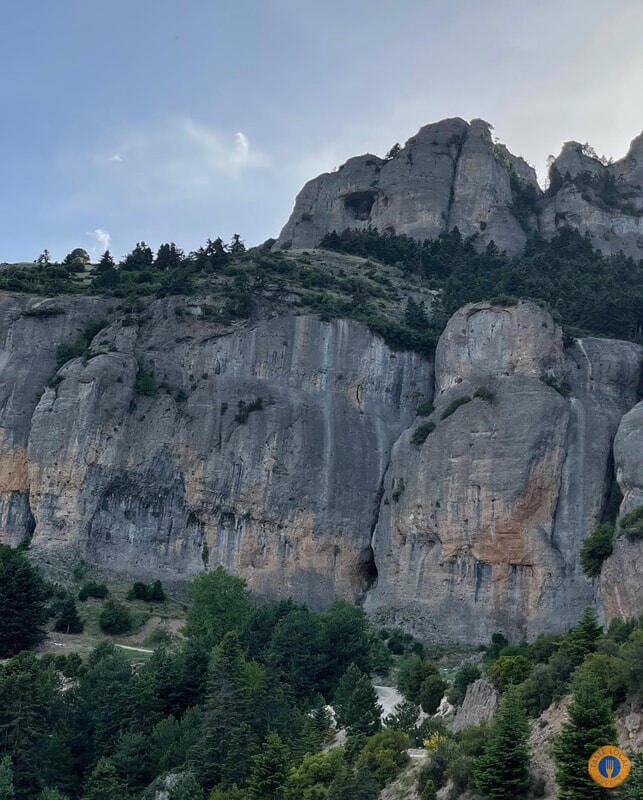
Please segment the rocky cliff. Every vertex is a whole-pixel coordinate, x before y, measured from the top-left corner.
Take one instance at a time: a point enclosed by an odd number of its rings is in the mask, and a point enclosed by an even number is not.
[[[456,117],[423,127],[401,149],[385,159],[369,154],[350,159],[335,172],[322,174],[305,185],[296,199],[294,210],[279,237],[276,247],[308,248],[317,246],[328,231],[370,227],[424,239],[457,227],[464,236],[476,236],[481,249],[491,241],[510,254],[521,253],[528,237],[537,233],[550,239],[562,228],[572,228],[590,236],[595,247],[607,255],[621,250],[637,259],[643,257],[643,134],[634,140],[626,157],[609,165],[592,155],[587,147],[575,142],[566,143],[551,168],[552,182],[546,194],[541,191],[533,168],[493,139],[489,124],[481,120],[465,121]]]
[[[1,426],[0,540],[14,544],[30,536],[32,554],[44,563],[85,561],[138,576],[178,580],[219,564],[244,577],[259,598],[292,596],[321,609],[338,597],[365,600],[367,609],[426,638],[483,642],[497,629],[517,638],[573,625],[585,604],[605,601],[610,613],[628,614],[637,592],[636,575],[614,569],[597,590],[579,571],[578,554],[583,539],[603,512],[613,476],[612,443],[617,430],[616,471],[628,504],[640,486],[640,448],[627,431],[641,431],[636,404],[642,348],[616,340],[583,339],[564,351],[560,330],[545,311],[528,301],[506,306],[475,303],[454,314],[440,340],[434,363],[413,353],[395,352],[362,324],[285,313],[225,326],[212,321],[199,297],[146,300],[135,313],[114,299],[64,298],[42,300],[6,293],[1,296],[0,420]],[[95,322],[99,330],[84,351],[57,367],[55,354]],[[433,430],[421,443],[413,435],[426,418],[415,417],[419,403],[434,399]],[[155,392],[144,378],[154,375]]]

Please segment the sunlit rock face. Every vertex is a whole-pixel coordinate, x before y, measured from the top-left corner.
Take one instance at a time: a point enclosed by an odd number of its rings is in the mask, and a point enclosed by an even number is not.
[[[602,514],[611,482],[611,443],[622,415],[635,401],[642,350],[632,343],[593,339],[579,340],[569,352],[563,352],[561,332],[544,310],[523,300],[509,308],[480,303],[467,306],[454,314],[441,338],[436,352],[434,429],[422,444],[413,443],[413,427],[402,434],[394,447],[373,544],[379,579],[367,598],[367,607],[383,619],[399,622],[424,637],[442,640],[486,641],[498,629],[515,638],[532,637],[546,630],[567,628],[577,620],[584,607],[593,603],[594,587],[580,572],[579,553],[582,541]],[[453,401],[471,398],[448,413]]]

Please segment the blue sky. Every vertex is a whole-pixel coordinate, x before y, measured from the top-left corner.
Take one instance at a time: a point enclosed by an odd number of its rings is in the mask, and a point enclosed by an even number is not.
[[[543,175],[547,154],[558,152],[564,140],[590,141],[599,153],[620,158],[642,126],[643,70],[643,4],[638,0],[485,0],[297,0],[0,0],[0,261],[33,260],[45,246],[58,258],[77,245],[98,254],[107,244],[118,257],[143,238],[154,247],[170,239],[189,251],[210,237],[240,233],[250,245],[276,235],[290,213],[297,190],[308,179],[363,151],[384,154],[395,141],[404,141],[422,125],[448,116],[485,117],[511,150],[528,158]]]

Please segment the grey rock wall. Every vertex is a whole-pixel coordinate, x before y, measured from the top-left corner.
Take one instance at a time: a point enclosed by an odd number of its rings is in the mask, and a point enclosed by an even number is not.
[[[567,353],[563,351],[561,333],[546,312],[525,300],[510,308],[475,303],[460,310],[451,319],[437,346],[435,410],[430,419],[436,427],[423,444],[412,443],[413,427],[402,434],[394,447],[384,486],[383,504],[372,544],[380,578],[366,599],[367,608],[388,622],[402,624],[423,638],[484,642],[498,629],[515,638],[531,638],[544,631],[571,627],[594,597],[594,587],[580,572],[579,555],[582,542],[602,513],[611,482],[611,443],[622,415],[635,402],[642,348],[628,342],[582,339]],[[443,419],[452,401],[471,398]],[[493,394],[492,400],[474,396],[481,388]]]
[[[385,159],[369,154],[350,159],[335,172],[323,174],[308,182],[297,196],[293,213],[281,232],[275,247],[309,248],[317,246],[325,234],[334,230],[374,228],[424,239],[437,237],[440,233],[458,227],[464,236],[476,235],[479,248],[484,249],[492,239],[499,249],[515,255],[523,251],[528,235],[538,232],[547,239],[567,227],[589,235],[594,245],[608,256],[621,250],[637,259],[643,257],[643,133],[633,141],[626,157],[609,165],[588,154],[583,145],[568,141],[553,164],[559,177],[553,191],[542,193],[533,168],[521,158],[510,153],[504,145],[493,141],[490,125],[482,120],[468,122],[456,117],[422,127],[393,158]],[[520,221],[513,210],[519,202],[519,186],[532,191],[534,210]]]
[[[497,629],[517,639],[571,626],[588,603],[601,603],[608,617],[635,609],[641,576],[633,566],[640,554],[615,550],[597,590],[580,572],[577,560],[582,541],[602,513],[612,480],[612,445],[616,430],[616,474],[625,495],[623,512],[640,496],[640,404],[635,409],[642,348],[627,342],[585,339],[564,351],[560,331],[545,311],[528,301],[507,307],[479,303],[457,311],[440,339],[434,365],[414,354],[394,352],[359,323],[283,315],[222,328],[210,320],[199,298],[167,298],[148,302],[135,315],[111,301],[82,298],[37,299],[0,293],[0,540],[14,545],[29,535],[33,556],[47,565],[82,560],[139,577],[181,581],[216,564],[244,577],[258,598],[294,597],[320,609],[339,597],[364,600],[368,611],[428,639],[484,642]],[[106,321],[86,353],[56,368],[56,350],[101,318]],[[423,444],[412,444],[418,403],[435,398],[434,429]],[[137,375],[142,368],[153,371],[159,390],[151,397],[136,392]],[[441,420],[451,402],[466,395],[472,399]],[[53,307],[48,315],[31,311],[38,304]]]

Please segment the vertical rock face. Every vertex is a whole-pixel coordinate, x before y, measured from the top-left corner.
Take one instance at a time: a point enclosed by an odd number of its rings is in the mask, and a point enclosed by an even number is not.
[[[489,124],[481,120],[465,121],[456,117],[423,127],[392,158],[382,159],[370,154],[350,159],[334,173],[325,173],[307,183],[297,197],[293,213],[281,232],[275,247],[309,248],[317,246],[325,235],[334,230],[375,228],[421,239],[437,237],[440,233],[458,227],[465,237],[475,235],[482,250],[493,240],[498,248],[514,255],[522,252],[528,236],[537,232],[550,239],[565,227],[590,235],[593,245],[607,255],[622,251],[637,259],[643,256],[643,134],[635,138],[626,157],[608,165],[590,153],[587,147],[575,142],[567,142],[552,167],[552,185],[546,195],[540,190],[533,167],[493,140]]]
[[[321,608],[337,597],[357,598],[365,591],[372,577],[371,533],[391,444],[412,416],[415,405],[430,389],[431,367],[413,354],[395,354],[357,323],[324,323],[309,317],[280,317],[220,338],[201,322],[179,322],[172,301],[154,303],[143,326],[112,325],[100,334],[88,363],[73,359],[61,371],[62,382],[44,394],[34,414],[28,447],[30,502],[36,525],[31,547],[45,557],[63,554],[143,576],[164,575],[178,580],[218,563],[245,578],[256,594],[263,597],[292,596]],[[134,394],[136,373],[142,363],[172,391],[149,397]]]
[[[90,321],[99,318],[105,306],[103,301],[88,298],[45,300],[7,293],[0,293],[0,542],[17,546],[33,529],[34,523],[29,504],[30,485],[28,471],[27,447],[33,413],[44,390],[47,380],[55,373],[55,357],[57,345],[77,338]]]
[[[582,541],[602,512],[610,480],[611,443],[621,415],[634,402],[640,362],[640,347],[623,341],[581,340],[569,354],[563,352],[560,330],[543,310],[525,300],[510,308],[475,303],[454,314],[441,338],[436,355],[435,429],[422,444],[413,444],[411,429],[402,434],[394,448],[373,543],[379,577],[366,602],[369,609],[430,639],[485,641],[498,629],[516,638],[531,637],[545,630],[569,628],[593,598],[593,587],[580,572],[578,558]]]
[[[612,555],[604,562],[599,581],[599,595],[607,622],[616,617],[627,619],[640,616],[643,612],[643,540],[631,541],[623,535],[616,535]],[[623,495],[621,515],[627,514],[643,504],[643,402],[640,402],[624,416],[618,429],[614,443],[614,455],[617,479]]]
[[[588,338],[564,351],[560,330],[544,310],[525,300],[509,306],[477,303],[454,314],[439,342],[434,365],[411,353],[394,352],[359,323],[284,315],[223,328],[210,320],[199,298],[168,298],[147,302],[136,314],[113,307],[119,302],[76,297],[43,300],[0,293],[0,540],[14,545],[31,536],[31,553],[44,562],[84,560],[146,579],[182,580],[216,564],[244,577],[258,598],[294,597],[321,609],[337,598],[365,599],[367,609],[428,639],[477,642],[499,630],[516,639],[571,626],[588,603],[602,602],[606,617],[639,613],[640,547],[620,537],[596,588],[579,572],[578,557],[582,541],[602,514],[613,479],[612,445],[616,430],[615,463],[626,513],[641,502],[641,404],[635,407],[642,349],[633,343]],[[57,368],[57,352],[102,318],[106,322],[81,354]],[[420,442],[416,406],[433,398],[435,429]],[[145,395],[141,369],[153,372],[158,391]]]

